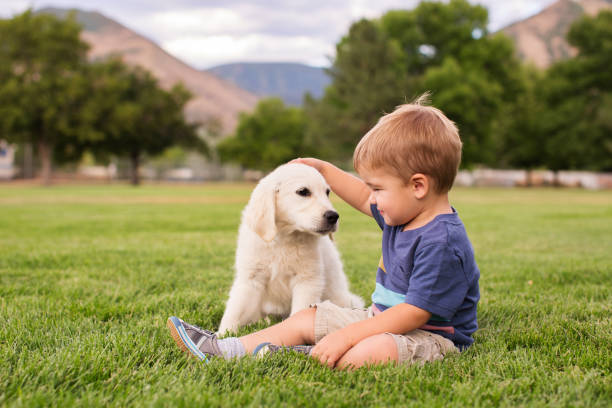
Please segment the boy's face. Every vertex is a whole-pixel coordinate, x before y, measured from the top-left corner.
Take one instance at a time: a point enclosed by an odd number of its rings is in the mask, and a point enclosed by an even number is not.
[[[358,173],[371,190],[370,203],[376,205],[386,224],[392,226],[396,226],[406,224],[418,215],[421,210],[422,204],[418,198],[418,194],[411,183],[407,184],[401,179],[395,175],[384,169],[361,169]]]

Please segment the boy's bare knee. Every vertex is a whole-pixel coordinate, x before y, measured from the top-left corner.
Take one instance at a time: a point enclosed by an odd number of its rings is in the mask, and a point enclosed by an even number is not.
[[[337,364],[338,367],[344,369],[358,368],[366,364],[381,364],[399,360],[398,359],[397,347],[392,337],[386,334],[380,334],[366,338],[350,349],[341,357]]]
[[[302,310],[296,313],[287,319],[287,322],[291,322],[292,327],[297,331],[301,333],[305,344],[314,344],[314,327],[315,323],[316,307],[311,307]]]

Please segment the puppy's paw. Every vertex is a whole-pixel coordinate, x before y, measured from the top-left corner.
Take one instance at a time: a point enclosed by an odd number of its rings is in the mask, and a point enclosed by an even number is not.
[[[364,301],[360,296],[353,294],[351,294],[350,299],[351,307],[354,308],[362,308],[365,306],[365,302]]]

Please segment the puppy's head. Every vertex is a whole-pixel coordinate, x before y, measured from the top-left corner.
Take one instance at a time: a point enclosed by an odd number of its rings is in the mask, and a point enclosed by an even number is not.
[[[294,232],[302,232],[315,235],[327,235],[337,230],[339,215],[334,209],[329,199],[330,189],[321,174],[312,167],[301,164],[286,164],[279,167],[259,182],[253,193],[245,212],[245,221],[263,240],[270,241],[279,233],[286,234]]]

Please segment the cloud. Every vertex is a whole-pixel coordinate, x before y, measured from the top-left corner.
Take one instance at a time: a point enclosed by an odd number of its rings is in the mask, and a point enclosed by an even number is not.
[[[11,16],[24,11],[30,6],[30,2],[22,0],[3,0],[0,6],[0,17],[7,18]]]
[[[222,2],[210,1],[193,8],[182,8],[184,1],[179,8],[169,11],[158,11],[140,19],[141,26],[155,27],[155,36],[167,51],[199,68],[234,61],[292,61],[321,66],[329,64],[329,59],[335,51],[335,45],[346,32],[352,22],[364,17],[371,18],[378,17],[386,10],[394,7],[405,6],[409,2],[397,0],[380,0],[382,4],[364,0],[316,2],[310,1],[292,2],[290,8],[283,1],[251,2],[230,0]]]
[[[508,25],[526,18],[541,11],[542,9],[555,2],[555,0],[513,0],[509,1],[487,0],[477,0],[470,3],[480,4],[488,8],[489,14],[489,31],[496,31]]]
[[[335,51],[335,44],[347,33],[351,23],[361,18],[376,18],[391,9],[412,9],[418,4],[418,0],[293,0],[289,2],[285,0],[106,0],[0,0],[0,16],[8,17],[31,7],[40,8],[50,6],[79,8],[85,10],[96,10],[155,41],[170,53],[198,68],[204,68],[228,62],[247,61],[287,61],[302,62],[314,65],[328,65],[328,59]],[[481,4],[489,8],[490,28],[493,31],[537,12],[555,0],[470,0],[475,4]]]
[[[271,61],[284,62],[300,62],[318,66],[329,65],[329,61],[326,57],[333,53],[333,47],[327,42],[306,36],[281,37],[259,34],[249,34],[242,36],[221,35],[182,37],[172,41],[165,42],[162,46],[173,54],[196,67],[202,68],[202,61],[214,61],[215,65],[239,61],[244,62]]]
[[[381,0],[374,2],[370,0],[330,1],[315,0],[286,2],[282,0],[252,1],[237,0],[209,1],[204,2],[185,0],[174,3],[173,9],[162,8],[140,18],[139,26],[145,31],[149,27],[156,27],[153,35],[167,51],[199,68],[235,61],[296,61],[318,66],[329,65],[329,57],[335,53],[335,45],[348,30],[351,23],[361,18],[377,18],[388,10],[401,8],[410,9],[418,4],[418,0]],[[490,12],[490,29],[494,31],[506,25],[535,13],[554,0],[514,0],[502,2],[495,0],[478,0],[473,2],[484,5]]]
[[[248,17],[234,10],[225,8],[203,8],[199,9],[178,11],[162,11],[156,12],[145,18],[146,23],[155,26],[159,30],[165,31],[166,35],[175,37],[195,34],[215,36],[218,35],[245,35],[254,31],[257,27],[257,22],[249,19]]]

